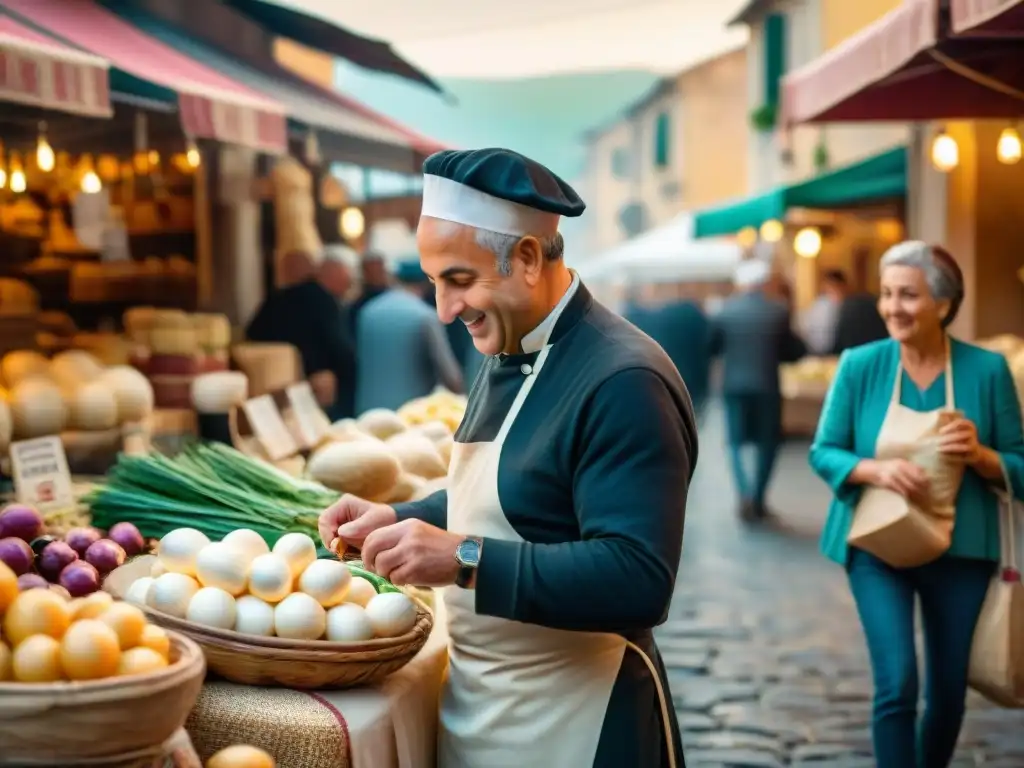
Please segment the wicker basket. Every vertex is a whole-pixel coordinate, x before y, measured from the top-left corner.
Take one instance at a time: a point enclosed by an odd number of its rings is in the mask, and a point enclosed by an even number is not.
[[[171,631],[172,665],[152,673],[87,682],[40,684],[0,683],[0,765],[33,765],[68,766],[126,762],[160,754],[162,747],[184,724],[199,695],[205,672],[204,654],[193,640]]]
[[[403,636],[356,643],[337,643],[325,641],[298,641],[272,637],[258,637],[203,626],[143,607],[150,620],[169,630],[189,636],[203,648],[209,671],[231,682],[250,685],[279,686],[300,689],[341,689],[377,683],[403,667],[417,654],[426,642],[433,626],[433,614],[420,600],[413,598],[417,604],[417,620],[412,630]],[[134,579],[150,573],[153,556],[142,556],[112,572],[103,586],[118,598],[125,593]]]

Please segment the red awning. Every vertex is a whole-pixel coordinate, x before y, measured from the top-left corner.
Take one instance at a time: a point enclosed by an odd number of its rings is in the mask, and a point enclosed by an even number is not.
[[[896,120],[902,119],[892,113],[901,106],[895,100],[906,99],[907,83],[912,90],[920,87],[914,76],[915,70],[930,63],[927,50],[938,42],[938,0],[904,0],[903,4],[804,67],[786,76],[782,84],[781,125],[811,122],[824,122],[850,120]],[[924,93],[924,98],[935,97]]]
[[[967,34],[974,36],[992,36],[996,37],[1009,36],[1024,37],[1024,0],[951,0],[950,5],[951,26],[954,33],[958,35]]]
[[[108,63],[101,58],[77,51],[37,32],[4,15],[0,15],[0,100],[46,109],[55,110],[93,117],[109,117],[112,113],[110,104]]]
[[[63,40],[102,56],[113,66],[133,76],[176,92],[183,129],[190,136],[246,146],[263,151],[281,153],[287,151],[287,129],[284,107],[273,100],[232,80],[151,37],[91,0],[3,0],[5,6]]]

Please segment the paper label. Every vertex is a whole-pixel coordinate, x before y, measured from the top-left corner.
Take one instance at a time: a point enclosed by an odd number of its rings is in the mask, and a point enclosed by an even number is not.
[[[13,480],[18,501],[36,508],[41,511],[71,507],[75,502],[72,480],[62,442],[58,435],[11,443],[10,451]]]
[[[267,394],[247,401],[242,406],[254,434],[272,461],[277,461],[295,455],[299,449],[294,437],[288,429],[272,395]]]
[[[301,443],[308,448],[314,447],[330,430],[330,420],[319,405],[309,382],[301,382],[290,386],[285,390],[294,418]]]

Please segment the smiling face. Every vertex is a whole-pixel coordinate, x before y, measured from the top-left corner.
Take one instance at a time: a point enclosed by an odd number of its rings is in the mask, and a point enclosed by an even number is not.
[[[417,236],[421,267],[435,285],[438,317],[445,323],[464,322],[477,350],[486,355],[518,352],[523,328],[529,329],[535,303],[536,291],[544,264],[538,241],[531,237],[522,237],[511,255],[511,275],[500,273],[497,256],[477,243],[473,229],[423,215],[420,220]]]
[[[881,289],[878,307],[891,337],[902,344],[924,336],[930,336],[941,329],[942,320],[950,310],[950,302],[946,300],[936,300],[928,286],[924,271],[918,267],[901,265],[892,265],[884,268],[881,275]]]

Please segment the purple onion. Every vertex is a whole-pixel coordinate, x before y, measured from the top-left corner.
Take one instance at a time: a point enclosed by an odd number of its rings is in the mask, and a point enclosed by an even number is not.
[[[64,568],[59,577],[60,586],[67,590],[71,597],[82,597],[97,591],[100,586],[100,575],[96,568],[86,561],[76,560]]]
[[[45,547],[39,557],[37,564],[37,569],[42,576],[51,582],[56,582],[65,567],[79,559],[78,553],[69,545],[65,542],[55,541]]]
[[[80,558],[85,556],[86,552],[91,545],[101,539],[101,534],[96,528],[90,527],[80,527],[71,529],[64,537],[64,540],[77,554]]]
[[[14,537],[29,542],[41,535],[44,529],[44,522],[42,516],[34,508],[24,505],[9,505],[0,514],[0,538]]]
[[[121,546],[128,557],[133,557],[142,553],[145,548],[145,540],[138,528],[130,522],[122,522],[114,525],[110,530],[107,537]]]
[[[0,559],[18,576],[31,572],[35,559],[34,553],[28,543],[23,539],[15,537],[7,537],[0,540]]]
[[[48,588],[51,586],[47,580],[41,576],[35,573],[26,573],[18,577],[18,586],[20,591],[24,591],[36,588]]]
[[[108,539],[101,539],[90,546],[86,552],[85,560],[96,568],[101,574],[105,575],[124,563],[126,556],[125,550],[117,543]]]

